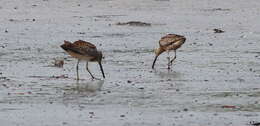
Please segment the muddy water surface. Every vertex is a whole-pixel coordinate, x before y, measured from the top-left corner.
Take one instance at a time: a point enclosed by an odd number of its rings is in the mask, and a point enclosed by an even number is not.
[[[259,121],[260,99],[260,72],[259,15],[259,2],[255,0],[248,2],[242,0],[230,1],[186,0],[130,0],[126,1],[114,0],[80,1],[82,0],[70,1],[47,0],[25,1],[13,0],[11,1],[0,1],[0,108],[0,122],[4,125],[37,126],[54,125],[90,125],[101,126],[105,125],[126,126],[145,125],[149,126],[160,125],[212,125],[216,126],[223,125],[246,125],[251,121]],[[75,81],[76,76],[75,67],[77,61],[64,52],[59,46],[65,40],[74,41],[79,39],[89,41],[96,45],[104,54],[103,66],[106,76],[106,80],[91,80],[85,69],[85,62],[80,63],[80,82]],[[150,68],[154,57],[153,49],[158,46],[159,38],[168,33],[183,34],[187,39],[186,43],[177,52],[177,58],[173,65],[172,70],[168,71],[166,62],[167,52],[158,58],[155,71]],[[90,69],[96,77],[102,78],[97,63],[90,63]],[[140,21],[151,25],[116,25],[120,23],[125,23],[130,21]],[[61,58],[65,62],[63,67],[54,67],[54,61]],[[213,33],[215,28],[226,31],[222,33]]]

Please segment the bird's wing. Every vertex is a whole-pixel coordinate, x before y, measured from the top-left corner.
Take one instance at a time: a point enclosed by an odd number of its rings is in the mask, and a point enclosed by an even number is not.
[[[92,43],[81,40],[77,40],[79,41],[75,41],[73,44],[73,45],[85,48],[89,48],[96,49],[96,46],[93,44]]]
[[[173,44],[179,40],[184,38],[184,37],[179,35],[173,34],[169,34],[161,38],[159,42],[160,46],[164,46],[162,47],[167,46],[168,46]]]
[[[74,43],[67,42],[69,41],[63,41],[66,42],[62,45],[61,46],[64,50],[73,52],[78,54],[81,55],[87,56],[94,57],[96,56],[98,51],[97,52],[96,46],[88,42],[83,41],[81,40],[77,40],[79,41],[75,41]]]
[[[79,47],[81,46],[70,45],[72,46],[67,47],[68,50],[78,54],[86,56],[95,57],[96,56],[98,51],[97,50],[96,48],[82,47],[84,46]]]

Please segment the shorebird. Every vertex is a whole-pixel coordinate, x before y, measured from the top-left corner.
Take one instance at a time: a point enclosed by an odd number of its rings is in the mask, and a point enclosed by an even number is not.
[[[155,58],[152,65],[152,69],[154,69],[154,66],[157,59],[160,54],[166,51],[168,52],[168,56],[169,54],[169,53],[172,49],[175,53],[175,55],[173,59],[171,61],[169,56],[168,58],[168,69],[170,69],[170,65],[172,65],[172,63],[176,58],[176,50],[181,47],[181,45],[185,42],[186,38],[183,36],[175,34],[169,34],[167,35],[162,37],[159,41],[159,48],[155,49]]]
[[[77,66],[76,65],[77,76],[77,80],[79,80],[78,65],[81,60],[86,61],[86,70],[88,71],[92,78],[93,79],[95,78],[89,70],[88,67],[88,62],[98,62],[101,71],[104,79],[105,77],[102,65],[101,63],[102,59],[102,52],[97,50],[96,46],[88,42],[81,40],[76,41],[73,43],[72,43],[68,41],[64,40],[64,44],[61,45],[61,48],[65,50],[68,54],[77,59],[78,59]]]

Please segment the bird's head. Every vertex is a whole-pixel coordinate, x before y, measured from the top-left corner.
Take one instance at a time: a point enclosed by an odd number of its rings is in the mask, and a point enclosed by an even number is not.
[[[101,51],[98,51],[97,54],[97,61],[100,62],[102,61],[103,57],[103,55]]]

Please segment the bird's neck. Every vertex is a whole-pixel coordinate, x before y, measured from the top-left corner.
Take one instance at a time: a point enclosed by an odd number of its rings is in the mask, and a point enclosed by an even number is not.
[[[165,51],[163,48],[160,47],[155,50],[155,54],[158,56]]]

